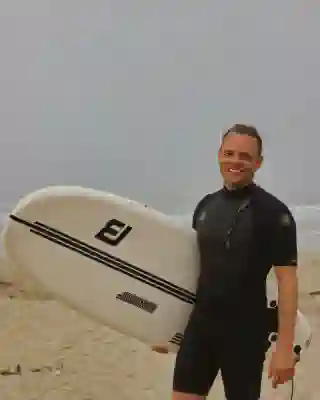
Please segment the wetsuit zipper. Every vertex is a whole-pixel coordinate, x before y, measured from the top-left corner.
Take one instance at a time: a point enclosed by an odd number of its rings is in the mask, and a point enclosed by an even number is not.
[[[236,225],[237,219],[241,212],[245,210],[249,205],[251,203],[251,199],[247,199],[240,205],[235,215],[232,220],[229,228],[227,232],[227,235],[225,243],[225,248],[228,250],[232,249],[231,248],[231,237],[234,229]]]

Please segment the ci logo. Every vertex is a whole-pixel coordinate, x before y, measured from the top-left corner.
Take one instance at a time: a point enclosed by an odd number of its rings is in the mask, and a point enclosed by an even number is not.
[[[95,236],[95,238],[100,240],[108,244],[113,246],[117,246],[128,234],[132,229],[132,227],[116,219],[110,219],[105,225]]]

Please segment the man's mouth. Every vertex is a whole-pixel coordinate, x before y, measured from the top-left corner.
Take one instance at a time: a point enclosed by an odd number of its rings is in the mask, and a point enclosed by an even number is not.
[[[235,173],[239,173],[244,172],[244,169],[238,168],[240,169],[234,168],[230,168],[229,167],[228,172]]]

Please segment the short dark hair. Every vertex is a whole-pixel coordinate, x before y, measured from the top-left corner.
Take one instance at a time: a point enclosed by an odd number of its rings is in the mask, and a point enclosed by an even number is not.
[[[235,133],[239,135],[244,135],[249,136],[253,138],[257,141],[258,148],[258,152],[259,156],[262,156],[263,150],[263,146],[262,139],[259,133],[255,127],[250,125],[240,124],[235,124],[225,132],[222,137],[222,142],[224,141],[227,136],[231,133]]]

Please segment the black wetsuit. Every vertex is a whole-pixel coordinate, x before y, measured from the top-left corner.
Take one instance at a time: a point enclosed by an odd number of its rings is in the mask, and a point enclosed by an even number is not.
[[[193,226],[197,233],[201,269],[198,284],[196,303],[185,332],[176,360],[173,387],[175,391],[206,396],[216,376],[221,371],[227,400],[257,400],[260,396],[261,378],[266,351],[268,347],[268,325],[266,287],[266,278],[272,266],[297,266],[297,246],[295,222],[287,206],[275,197],[258,186],[252,184],[244,188],[230,191],[225,188],[206,196],[198,203],[193,216]]]

